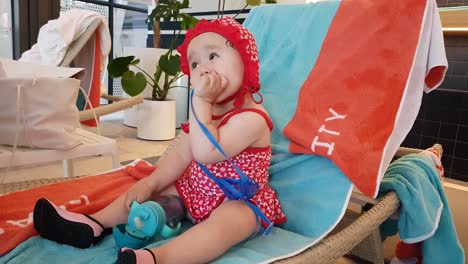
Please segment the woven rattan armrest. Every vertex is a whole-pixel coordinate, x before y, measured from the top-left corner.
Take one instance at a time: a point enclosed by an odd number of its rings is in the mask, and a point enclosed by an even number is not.
[[[400,204],[397,196],[393,191],[380,198],[378,203],[351,223],[351,224],[338,232],[325,238],[317,244],[313,246],[301,253],[295,256],[275,262],[276,263],[335,263],[337,259],[343,256],[349,252],[381,225],[390,216],[397,211]]]

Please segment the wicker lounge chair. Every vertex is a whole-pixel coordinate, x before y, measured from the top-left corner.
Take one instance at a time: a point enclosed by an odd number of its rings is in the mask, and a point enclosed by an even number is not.
[[[274,262],[277,263],[334,263],[340,258],[348,254],[352,255],[373,263],[384,263],[383,244],[380,238],[379,227],[384,221],[397,212],[400,205],[400,202],[395,192],[391,192],[378,199],[373,199],[367,198],[356,191],[352,196],[352,201],[362,204],[372,203],[373,205],[371,209],[361,214],[348,210],[341,221],[333,231],[319,243],[292,257]],[[54,183],[77,178],[78,177],[71,177],[69,178],[60,178],[35,180],[23,182],[7,183],[0,186],[0,194],[8,193],[36,187],[42,185]],[[394,157],[401,157],[401,156],[422,151],[419,149],[405,148],[401,147]],[[166,154],[170,152],[178,142],[179,137],[176,137],[171,144],[159,159],[162,160]],[[442,149],[441,145],[435,143],[434,147]]]

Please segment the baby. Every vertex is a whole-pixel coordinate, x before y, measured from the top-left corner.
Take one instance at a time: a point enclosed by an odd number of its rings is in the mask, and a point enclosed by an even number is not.
[[[118,254],[118,263],[207,263],[217,258],[235,245],[276,224],[286,221],[275,192],[268,185],[268,170],[271,156],[270,135],[273,125],[266,111],[261,105],[262,99],[259,93],[259,62],[255,40],[248,30],[232,18],[222,18],[210,22],[202,19],[193,29],[188,31],[184,42],[178,49],[181,55],[181,70],[190,77],[191,85],[194,89],[189,123],[184,128],[184,133],[174,150],[161,161],[153,174],[137,182],[124,194],[100,211],[88,216],[65,211],[45,199],[39,199],[34,210],[34,226],[44,238],[82,248],[90,247],[101,240],[113,226],[127,222],[130,206],[133,201],[141,202],[158,199],[162,196],[173,195],[180,197],[187,211],[187,216],[195,225],[185,232],[165,244],[155,248],[135,250],[126,248],[121,249]],[[245,175],[259,187],[247,199],[233,198],[204,172],[208,170],[216,179],[239,179],[241,175],[232,167],[231,162],[239,167]],[[207,130],[229,158],[223,155],[209,139],[202,127]],[[255,93],[260,100],[256,100]]]

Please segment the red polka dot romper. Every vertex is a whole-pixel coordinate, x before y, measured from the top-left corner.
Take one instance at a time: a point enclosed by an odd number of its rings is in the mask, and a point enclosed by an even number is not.
[[[271,147],[266,147],[248,148],[231,158],[232,162],[238,166],[246,175],[256,181],[259,185],[259,190],[256,194],[250,201],[258,207],[272,223],[279,224],[286,221],[286,217],[283,213],[278,199],[274,190],[268,186],[268,168],[270,164],[271,154]],[[188,212],[193,219],[195,223],[199,223],[207,219],[213,210],[217,208],[226,198],[223,192],[202,170],[194,160],[190,165],[183,175],[176,181],[175,185],[179,195],[183,201],[186,207]],[[237,173],[228,161],[224,160],[213,164],[204,164],[216,178],[229,178],[240,179]],[[247,111],[252,111],[258,113],[264,117],[268,124],[271,132],[273,127],[272,123],[268,116],[263,112],[257,109],[250,108],[238,109],[230,113],[223,119],[218,127],[224,125],[230,117],[237,113]],[[188,125],[183,126],[184,132],[188,133]]]

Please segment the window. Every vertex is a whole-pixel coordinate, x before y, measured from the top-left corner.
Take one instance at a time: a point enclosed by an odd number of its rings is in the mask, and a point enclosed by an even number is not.
[[[12,18],[11,1],[1,1],[0,4],[0,58],[4,58],[11,59],[13,58],[13,44],[12,31],[11,24]]]
[[[146,47],[148,27],[145,22],[148,12],[148,7],[152,2],[152,0],[145,1],[143,0],[138,1],[110,0],[60,0],[61,12],[76,8],[81,9],[94,11],[104,16],[108,22],[111,35],[112,45],[111,53],[108,55],[110,59],[123,55],[123,50],[125,46],[142,47]],[[103,86],[107,88],[109,94],[118,96],[122,96],[123,92],[119,80],[113,80],[107,76],[107,72],[103,72],[102,81]]]

